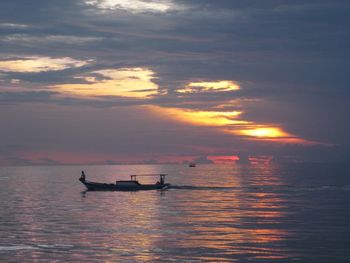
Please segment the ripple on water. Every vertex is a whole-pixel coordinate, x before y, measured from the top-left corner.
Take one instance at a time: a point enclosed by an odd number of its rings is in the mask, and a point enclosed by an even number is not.
[[[333,262],[345,262],[350,256],[349,245],[350,235],[348,219],[350,215],[349,178],[343,175],[327,177],[328,173],[315,169],[316,176],[310,176],[310,166],[306,172],[302,168],[293,170],[286,166],[232,166],[199,165],[194,170],[183,166],[160,165],[136,166],[97,166],[83,168],[92,179],[105,182],[113,182],[116,178],[115,174],[148,173],[169,173],[168,181],[174,186],[167,191],[129,192],[86,192],[76,178],[80,173],[81,167],[37,167],[15,168],[8,170],[0,185],[0,258],[5,262],[47,261],[106,262],[170,262],[277,262],[282,261],[321,262],[325,256]]]

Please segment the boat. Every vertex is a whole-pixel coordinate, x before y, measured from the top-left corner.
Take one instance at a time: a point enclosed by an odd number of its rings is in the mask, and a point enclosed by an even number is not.
[[[196,167],[196,164],[194,162],[190,162],[189,165],[189,167]]]
[[[154,175],[155,174],[135,175],[130,175],[131,179],[129,180],[120,180],[115,183],[106,183],[94,182],[86,180],[86,176],[83,170],[81,176],[79,179],[80,182],[84,184],[88,191],[127,191],[150,190],[160,190],[168,188],[171,184],[165,183],[165,178],[166,174]],[[159,176],[159,181],[153,184],[141,184],[136,178],[143,176]]]

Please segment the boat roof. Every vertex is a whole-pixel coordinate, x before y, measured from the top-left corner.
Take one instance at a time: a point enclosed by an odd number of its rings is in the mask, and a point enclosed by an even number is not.
[[[165,176],[168,174],[132,174],[134,175],[129,175],[134,177],[145,176]]]
[[[160,178],[160,180],[164,180],[166,175],[168,174],[137,174],[139,175],[133,174],[135,175],[130,175],[131,179],[131,180],[135,180],[136,182],[138,176],[139,177],[146,177],[150,176],[154,177],[155,176],[159,176]]]

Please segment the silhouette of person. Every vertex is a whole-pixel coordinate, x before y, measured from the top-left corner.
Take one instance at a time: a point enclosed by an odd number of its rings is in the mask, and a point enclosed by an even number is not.
[[[82,171],[81,174],[81,176],[79,180],[82,182],[85,182],[86,177],[84,171]]]

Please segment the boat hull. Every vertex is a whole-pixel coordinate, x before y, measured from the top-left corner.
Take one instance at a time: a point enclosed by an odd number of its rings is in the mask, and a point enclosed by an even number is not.
[[[85,181],[85,182],[81,181],[89,191],[129,191],[150,190],[159,190],[168,188],[170,184],[149,184],[129,185],[121,185],[113,184],[101,183]]]

